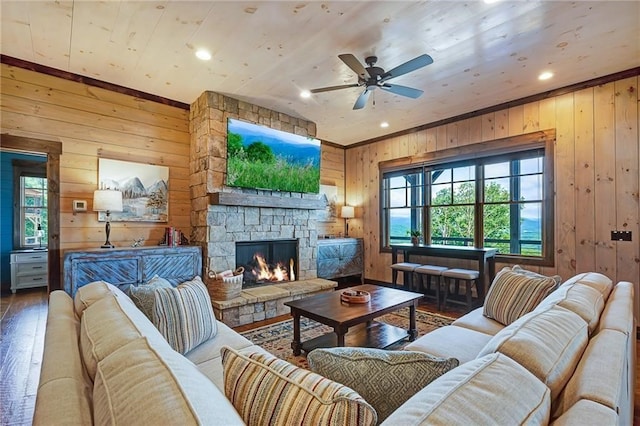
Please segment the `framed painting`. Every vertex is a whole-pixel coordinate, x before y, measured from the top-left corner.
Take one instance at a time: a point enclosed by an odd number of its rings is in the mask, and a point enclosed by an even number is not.
[[[110,212],[110,222],[168,222],[168,199],[169,167],[100,158],[98,172],[99,189],[112,189],[121,191],[123,196],[123,212]],[[103,212],[99,212],[98,221],[105,221],[107,215]]]
[[[337,187],[334,185],[324,185],[320,184],[320,196],[322,200],[326,203],[324,210],[319,210],[317,220],[321,222],[333,222],[337,217]]]

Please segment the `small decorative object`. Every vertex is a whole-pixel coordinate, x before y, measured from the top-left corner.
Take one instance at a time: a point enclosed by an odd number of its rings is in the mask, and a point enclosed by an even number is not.
[[[346,223],[346,232],[345,236],[348,237],[349,235],[349,219],[354,218],[355,214],[354,207],[345,205],[346,206],[342,206],[341,213],[341,217],[345,219]]]
[[[415,246],[417,246],[420,242],[420,238],[422,235],[421,231],[419,230],[413,230],[409,231],[406,231],[410,234],[411,238],[411,243]]]
[[[94,190],[93,210],[99,212],[105,212],[106,218],[105,230],[106,238],[105,244],[100,247],[102,248],[112,248],[115,246],[109,242],[110,232],[110,212],[119,212],[123,210],[122,192],[115,190]]]
[[[139,247],[144,240],[144,238],[140,237],[142,238],[135,239],[131,246],[132,247]]]
[[[244,267],[240,267],[233,271],[228,270],[218,273],[214,271],[210,270],[205,278],[205,282],[210,296],[212,300],[220,301],[224,301],[239,297],[241,292],[244,274]]]
[[[360,304],[367,303],[371,300],[371,296],[369,292],[358,290],[344,290],[341,294],[341,301],[348,303],[358,303]]]

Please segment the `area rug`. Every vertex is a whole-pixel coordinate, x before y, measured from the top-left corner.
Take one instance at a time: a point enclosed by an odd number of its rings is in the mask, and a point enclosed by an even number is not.
[[[283,321],[240,333],[255,344],[260,346],[272,354],[293,364],[307,369],[308,366],[304,352],[299,356],[294,356],[291,347],[293,335],[293,319]],[[437,328],[451,324],[455,319],[435,313],[426,312],[417,310],[416,315],[416,323],[419,337]],[[332,332],[332,328],[310,319],[301,317],[301,341],[305,341],[324,334]],[[396,312],[384,315],[375,320],[403,328],[408,328],[409,318],[409,309],[405,308]],[[400,350],[410,342],[404,340],[386,349]]]

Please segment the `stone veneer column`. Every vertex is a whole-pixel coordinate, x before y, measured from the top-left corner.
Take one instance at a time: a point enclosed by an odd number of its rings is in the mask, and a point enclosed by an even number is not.
[[[312,210],[214,205],[209,204],[209,194],[217,192],[237,192],[288,198],[307,196],[302,194],[251,190],[225,187],[224,182],[226,171],[226,140],[227,118],[233,118],[304,136],[315,137],[316,133],[315,123],[304,120],[212,92],[204,92],[190,107],[190,177],[192,242],[201,246],[203,250],[203,265],[205,269],[218,271],[235,268],[235,242],[284,238],[299,238],[299,279],[311,279],[317,277],[316,255],[317,251],[316,211]]]

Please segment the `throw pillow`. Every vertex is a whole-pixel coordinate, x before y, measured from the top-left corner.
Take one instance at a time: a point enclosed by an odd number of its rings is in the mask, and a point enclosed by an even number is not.
[[[185,354],[200,344],[216,335],[217,331],[217,321],[214,314],[207,288],[198,275],[192,280],[181,284],[175,288],[160,288],[155,291],[155,302],[153,318],[153,323],[158,329],[173,349],[180,353]]]
[[[224,373],[224,390],[227,397],[232,403],[247,425],[252,426],[288,424],[293,425],[373,425],[377,422],[376,411],[357,392],[345,386],[307,370],[295,366],[270,354],[258,353],[243,354],[225,345],[221,350]]]
[[[384,420],[407,400],[428,384],[443,374],[459,365],[458,359],[452,358],[438,358],[425,353],[414,351],[389,351],[378,349],[340,347],[327,349],[317,349],[312,351],[306,356],[311,370],[323,376],[352,388],[374,407],[378,415],[378,421]]]
[[[531,271],[526,271],[516,265],[512,268],[504,267],[496,276],[485,299],[483,315],[507,326],[525,314],[532,311],[544,298],[556,289],[559,281],[557,277],[547,277]]]
[[[139,309],[151,320],[153,319],[153,311],[155,303],[155,290],[159,288],[171,288],[172,286],[167,280],[156,275],[150,280],[138,286],[130,286],[128,290],[128,295]]]

